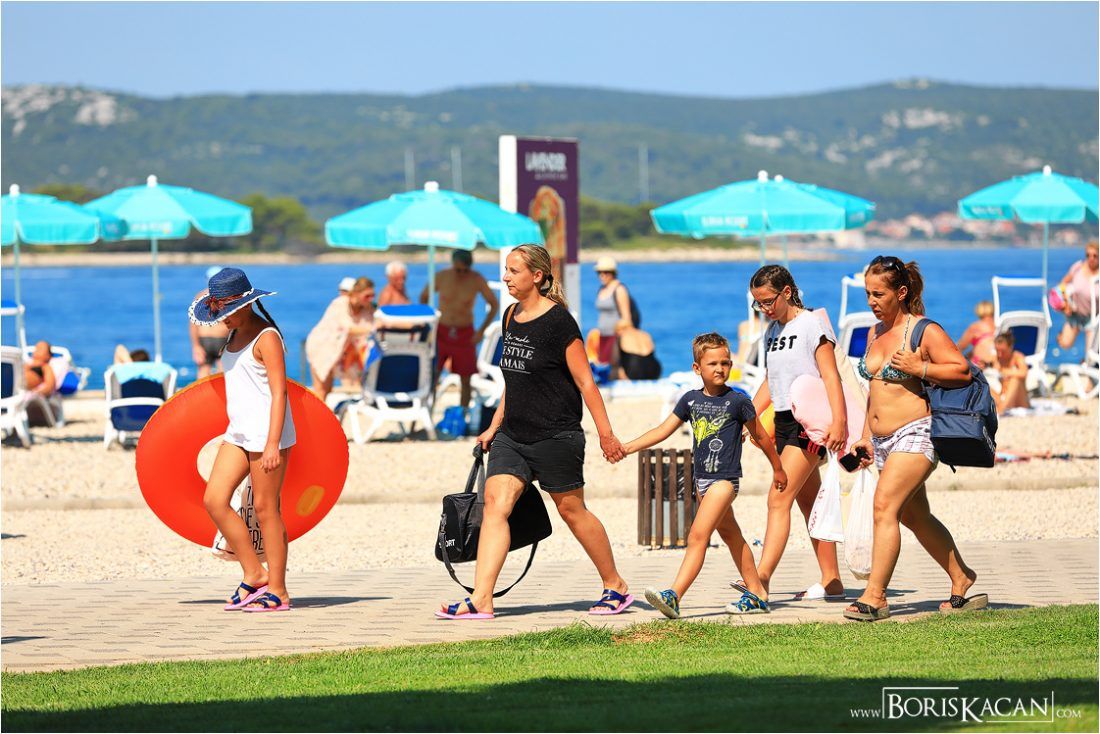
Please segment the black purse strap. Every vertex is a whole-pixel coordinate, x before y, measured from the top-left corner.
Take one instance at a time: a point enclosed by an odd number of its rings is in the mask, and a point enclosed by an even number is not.
[[[474,588],[467,586],[460,581],[452,565],[444,548],[445,540],[445,532],[441,529],[437,542],[441,550],[443,562],[450,576],[454,581],[468,592],[473,594]],[[503,596],[518,584],[519,584],[532,566],[538,544],[536,541],[531,547],[531,551],[526,565],[523,571],[517,579],[505,589],[498,591],[493,594],[493,598],[497,598]]]
[[[466,493],[472,493],[476,484],[478,494],[483,502],[484,498],[485,474],[483,456],[483,450],[480,444],[475,443],[473,450],[474,461],[466,485]],[[473,593],[474,589],[465,585],[459,579],[448,557],[445,546],[445,528],[441,525],[437,540],[437,544],[440,550],[443,562],[451,578],[468,592]],[[520,576],[510,585],[506,588],[493,594],[493,598],[501,597],[517,585],[525,576],[532,565],[538,543],[532,545],[531,552],[526,565]]]

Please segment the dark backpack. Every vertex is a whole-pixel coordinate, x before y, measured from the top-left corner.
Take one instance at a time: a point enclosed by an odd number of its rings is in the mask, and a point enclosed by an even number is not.
[[[967,385],[955,388],[947,388],[929,383],[924,383],[932,414],[931,435],[933,445],[940,459],[954,470],[956,466],[994,467],[996,452],[995,436],[998,426],[997,412],[989,385],[981,371],[970,363],[971,380]],[[923,318],[911,331],[911,350],[917,351],[926,327],[936,322]]]
[[[631,320],[633,323],[634,328],[640,328],[641,317],[639,308],[631,292],[628,289],[628,296]],[[618,287],[623,287],[621,282]],[[616,301],[616,307],[618,302]]]

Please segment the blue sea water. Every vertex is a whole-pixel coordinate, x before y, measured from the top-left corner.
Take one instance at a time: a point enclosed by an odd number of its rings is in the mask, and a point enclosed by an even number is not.
[[[150,267],[89,267],[30,267],[21,269],[28,340],[44,339],[69,348],[77,364],[93,368],[89,388],[102,388],[104,371],[111,362],[115,345],[121,343],[130,348],[154,348]],[[745,290],[756,263],[713,262],[631,263],[620,264],[620,277],[634,293],[642,314],[643,328],[652,335],[664,373],[691,368],[690,341],[695,334],[714,329],[734,339],[739,322],[747,318]],[[990,278],[994,275],[1038,276],[1042,255],[1037,248],[984,249],[961,246],[956,249],[908,249],[898,254],[918,261],[926,280],[925,301],[928,313],[957,338],[972,320],[974,303],[992,297]],[[366,275],[381,286],[385,281],[383,264],[297,264],[293,265],[250,265],[245,270],[256,287],[280,292],[264,302],[288,338],[288,372],[293,379],[308,380],[300,371],[302,342],[335,294],[342,277]],[[180,385],[194,380],[186,311],[195,293],[205,287],[206,265],[161,267],[163,358],[180,369]],[[809,306],[826,308],[836,324],[841,298],[840,277],[858,271],[875,253],[838,251],[836,260],[792,263],[792,272]],[[594,298],[599,285],[591,265],[582,274],[582,333],[595,326]],[[1083,253],[1078,248],[1050,250],[1050,278],[1056,282]],[[1055,313],[1048,363],[1075,362],[1082,360],[1081,339],[1070,352],[1059,352],[1053,338],[1065,319]],[[1005,304],[1009,308],[1039,308],[1043,294],[1037,289],[1024,289]],[[409,267],[409,293],[419,293],[427,281],[427,265],[414,264]],[[849,291],[849,311],[867,308],[860,291]],[[11,298],[12,271],[6,267],[1,280],[4,297]],[[3,343],[14,343],[12,319],[3,322]],[[477,267],[488,279],[496,279],[498,269],[488,264]]]

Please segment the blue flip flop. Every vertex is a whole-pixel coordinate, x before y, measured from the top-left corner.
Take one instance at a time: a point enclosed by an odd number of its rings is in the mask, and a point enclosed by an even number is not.
[[[589,611],[589,615],[605,616],[618,614],[629,608],[634,601],[634,597],[631,594],[623,595],[611,589],[604,589],[603,594],[598,602],[593,604]]]

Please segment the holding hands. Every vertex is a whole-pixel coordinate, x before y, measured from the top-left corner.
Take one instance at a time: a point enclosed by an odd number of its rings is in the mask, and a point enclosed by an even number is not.
[[[630,453],[617,437],[613,433],[600,436],[601,449],[606,460],[610,463],[618,463]]]

